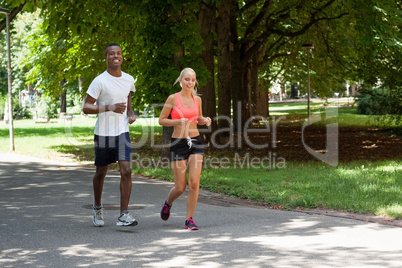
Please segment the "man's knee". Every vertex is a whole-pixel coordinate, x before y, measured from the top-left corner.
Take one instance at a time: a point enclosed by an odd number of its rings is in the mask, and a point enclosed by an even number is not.
[[[122,180],[123,179],[131,179],[132,172],[130,167],[120,167],[120,172]]]
[[[96,170],[94,178],[99,180],[104,179],[107,173],[107,166],[105,167],[97,167]]]

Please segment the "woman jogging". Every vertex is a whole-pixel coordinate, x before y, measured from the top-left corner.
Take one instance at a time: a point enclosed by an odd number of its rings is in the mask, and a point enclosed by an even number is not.
[[[162,220],[167,221],[170,216],[170,210],[173,203],[186,189],[186,173],[188,166],[189,175],[188,179],[189,191],[187,199],[187,214],[185,224],[185,228],[192,230],[199,230],[194,222],[193,217],[198,199],[200,175],[201,174],[203,158],[203,145],[197,128],[197,124],[210,126],[211,122],[211,118],[202,116],[202,105],[201,98],[196,95],[195,85],[198,84],[195,71],[190,68],[184,68],[181,72],[174,84],[175,85],[178,81],[181,87],[181,91],[171,95],[167,98],[159,118],[159,124],[163,126],[173,126],[174,130],[172,135],[170,149],[170,159],[175,185],[170,191],[161,210],[161,216]],[[168,119],[169,115],[171,115],[171,119]]]

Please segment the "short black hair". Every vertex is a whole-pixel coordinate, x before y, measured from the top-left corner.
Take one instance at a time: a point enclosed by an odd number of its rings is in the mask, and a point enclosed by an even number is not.
[[[119,44],[115,43],[112,43],[108,44],[105,48],[105,58],[107,54],[107,50],[109,47],[116,46],[117,46],[121,48]]]

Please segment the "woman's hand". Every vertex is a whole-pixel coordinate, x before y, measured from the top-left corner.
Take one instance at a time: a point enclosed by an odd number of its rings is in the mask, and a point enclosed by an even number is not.
[[[210,126],[212,121],[210,117],[203,117],[199,119],[199,125],[203,125]]]
[[[186,118],[182,118],[177,121],[179,121],[179,125],[183,125],[187,123],[188,121],[188,119]]]
[[[210,126],[212,122],[211,118],[210,117],[206,117],[205,120],[206,124],[205,122],[206,126]]]

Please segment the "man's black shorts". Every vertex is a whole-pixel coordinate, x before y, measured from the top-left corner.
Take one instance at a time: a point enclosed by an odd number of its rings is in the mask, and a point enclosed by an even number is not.
[[[94,136],[95,150],[95,166],[106,166],[117,161],[132,161],[132,151],[130,138],[128,131],[117,136],[100,136],[96,135]]]
[[[170,153],[170,161],[180,161],[188,159],[188,157],[192,154],[199,154],[203,155],[204,154],[204,150],[201,138],[200,136],[197,136],[190,139],[186,138],[182,139],[178,138],[171,138]]]

